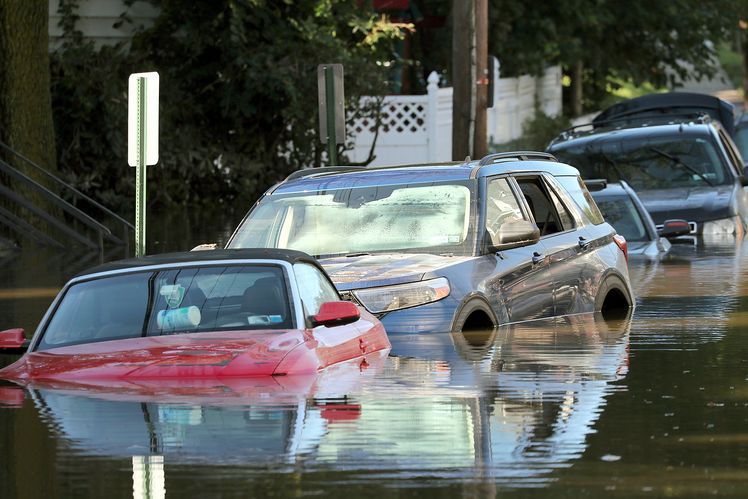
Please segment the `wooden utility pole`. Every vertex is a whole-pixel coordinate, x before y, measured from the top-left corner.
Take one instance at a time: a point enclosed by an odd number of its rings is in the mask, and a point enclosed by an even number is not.
[[[475,117],[473,147],[473,158],[483,158],[487,153],[488,140],[487,135],[487,120],[488,88],[490,76],[488,72],[488,0],[475,0],[475,71],[476,77],[475,98]]]
[[[573,65],[571,69],[571,90],[572,112],[573,116],[577,117],[582,115],[583,111],[583,63],[581,60],[577,60]]]
[[[474,50],[474,0],[460,0],[453,3],[452,52],[452,74],[453,96],[452,123],[452,160],[460,161],[472,153],[474,114],[475,81]]]
[[[474,158],[482,158],[487,152],[487,117],[488,59],[487,28],[488,0],[461,0],[453,2],[453,31],[452,35],[453,45],[452,61],[453,105],[452,159],[461,161],[467,156]]]

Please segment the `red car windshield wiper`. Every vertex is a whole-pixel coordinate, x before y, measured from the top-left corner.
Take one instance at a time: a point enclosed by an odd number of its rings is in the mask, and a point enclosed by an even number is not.
[[[670,154],[666,152],[654,147],[650,147],[649,149],[659,155],[668,159],[675,164],[680,166],[691,172],[699,177],[706,183],[711,186],[716,185],[703,174],[696,169],[689,165],[685,163],[678,157]]]

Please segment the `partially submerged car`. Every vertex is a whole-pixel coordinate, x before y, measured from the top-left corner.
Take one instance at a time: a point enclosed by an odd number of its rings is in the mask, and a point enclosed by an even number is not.
[[[587,178],[605,178],[612,182],[624,180],[634,189],[659,228],[663,226],[666,220],[679,219],[688,221],[691,235],[710,238],[727,236],[742,238],[748,221],[748,177],[740,155],[721,125],[704,117],[693,121],[680,122],[671,120],[664,122],[653,121],[645,126],[613,125],[606,127],[577,127],[564,132],[549,145],[548,150],[561,160],[573,165]]]
[[[667,220],[659,231],[645,207],[633,189],[624,180],[617,183],[609,183],[603,179],[593,179],[584,181],[606,221],[612,225],[618,233],[624,236],[628,244],[628,252],[630,257],[642,256],[650,258],[655,258],[665,254],[670,250],[671,246],[669,239],[684,236],[690,233],[690,226],[686,220]]]
[[[748,158],[748,112],[744,111],[736,121],[735,126],[734,142],[743,159]]]
[[[291,250],[244,249],[164,254],[115,262],[96,267],[74,278],[64,286],[43,318],[24,355],[16,362],[0,371],[0,378],[25,383],[39,380],[213,378],[309,373],[391,347],[385,332],[377,318],[350,302],[343,301],[321,266],[308,255]],[[23,330],[16,329],[0,333],[0,353],[20,348],[24,345]]]
[[[481,160],[458,163],[369,168],[343,167],[306,169],[295,173],[267,191],[245,218],[227,244],[229,248],[258,247],[299,249],[318,257],[341,292],[381,318],[388,332],[443,332],[495,327],[501,324],[569,314],[627,309],[633,304],[628,275],[625,240],[604,220],[575,169],[544,153],[516,152],[489,155]]]
[[[710,95],[686,92],[671,92],[667,93],[654,93],[623,101],[615,104],[605,109],[593,119],[593,125],[603,126],[615,120],[622,121],[644,121],[652,118],[671,117],[679,116],[684,117],[695,117],[701,115],[708,115],[714,120],[719,121],[729,136],[735,137],[735,119],[734,106],[726,101]]]

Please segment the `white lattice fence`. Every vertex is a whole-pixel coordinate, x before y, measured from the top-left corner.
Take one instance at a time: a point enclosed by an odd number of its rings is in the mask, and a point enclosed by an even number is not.
[[[412,96],[385,96],[381,105],[381,124],[372,165],[451,161],[452,110],[452,88],[438,88],[439,76],[433,72],[429,77],[428,94]],[[538,107],[548,114],[554,116],[561,113],[561,71],[559,67],[547,68],[542,78],[526,75],[514,78],[499,78],[495,72],[494,107],[488,110],[488,139],[498,144],[521,137],[523,123],[534,115]],[[362,118],[355,121],[349,132],[355,139],[353,151],[349,153],[353,161],[360,162],[367,158],[374,138],[376,121],[372,118]],[[364,99],[363,103],[371,103],[371,97]]]

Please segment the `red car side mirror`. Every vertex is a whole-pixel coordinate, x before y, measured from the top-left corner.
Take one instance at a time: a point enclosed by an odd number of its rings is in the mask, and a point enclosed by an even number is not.
[[[24,329],[20,328],[14,328],[16,329],[11,329],[0,332],[0,353],[16,353],[29,345],[24,335]]]
[[[360,317],[360,313],[357,307],[354,303],[345,301],[337,301],[333,302],[326,302],[322,304],[317,314],[311,317],[312,326],[321,326],[330,327],[344,325],[357,321]]]

